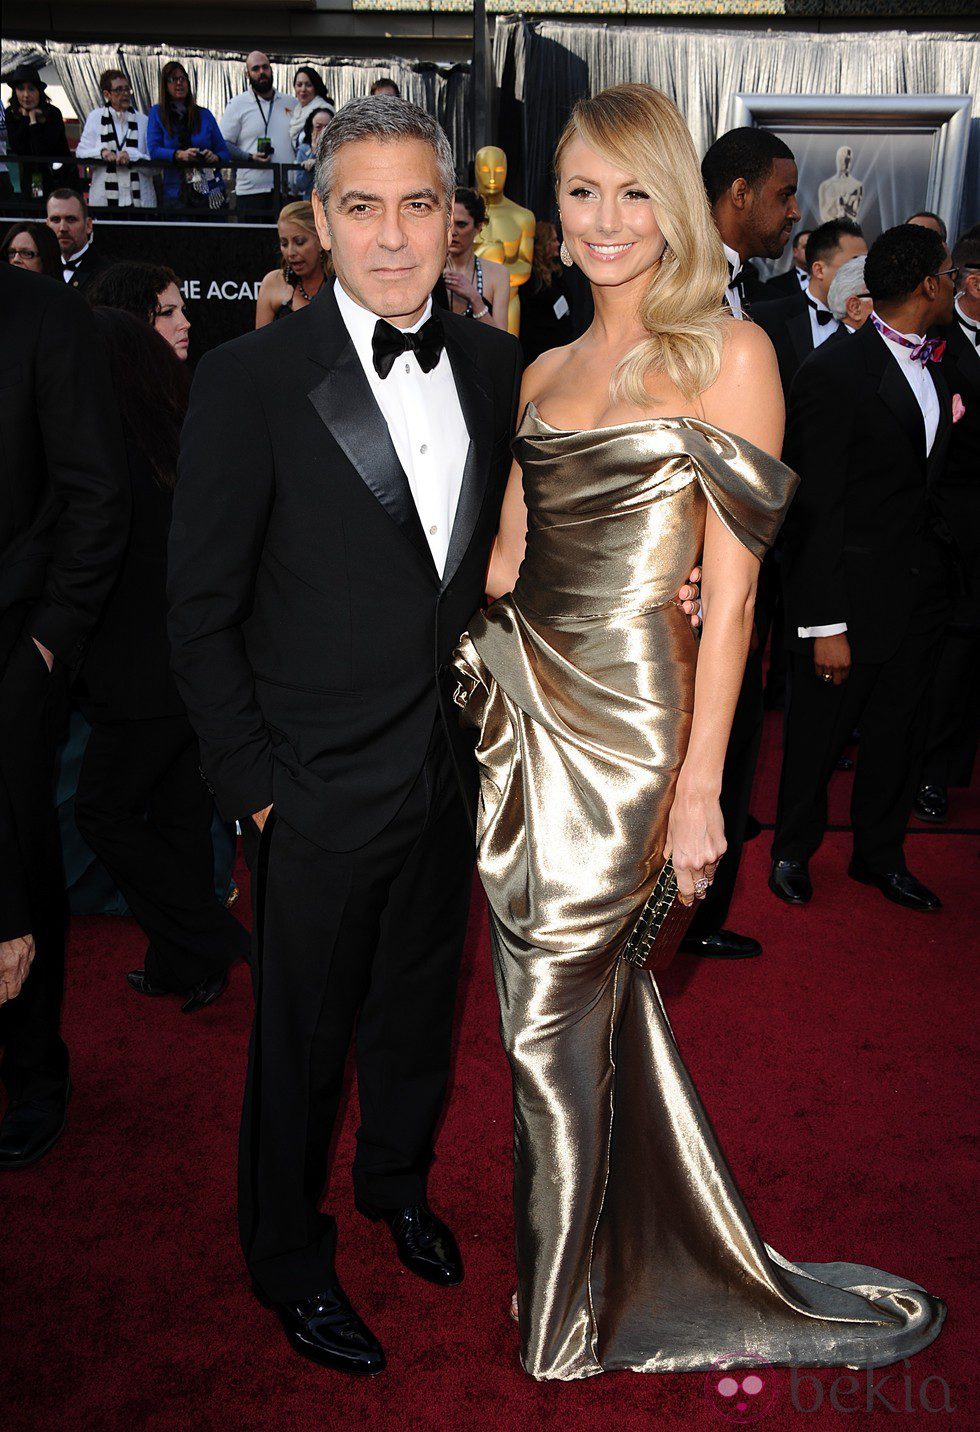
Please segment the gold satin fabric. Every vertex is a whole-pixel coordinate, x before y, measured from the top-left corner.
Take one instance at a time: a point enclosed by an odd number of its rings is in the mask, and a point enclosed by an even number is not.
[[[527,551],[515,591],[475,618],[454,656],[463,721],[477,727],[481,782],[477,857],[491,912],[491,934],[503,1040],[513,1074],[518,1288],[523,1365],[536,1378],[578,1379],[610,1370],[689,1371],[740,1365],[741,1353],[779,1365],[884,1365],[914,1353],[936,1337],[945,1313],[943,1303],[903,1279],[858,1264],[792,1264],[761,1242],[675,1044],[655,979],[617,956],[657,874],[673,789],[689,735],[698,642],[672,599],[701,555],[707,503],[741,542],[760,558],[774,538],[798,480],[787,468],[740,438],[692,418],[653,420],[590,431],[552,429],[529,404],[516,440],[529,516]]]

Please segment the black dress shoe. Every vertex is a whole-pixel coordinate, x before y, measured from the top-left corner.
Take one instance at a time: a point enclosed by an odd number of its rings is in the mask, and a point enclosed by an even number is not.
[[[938,785],[924,784],[919,789],[913,805],[913,813],[920,820],[935,823],[942,823],[946,821],[948,813],[948,798],[946,788]]]
[[[937,912],[943,907],[938,897],[907,871],[876,873],[856,860],[852,860],[848,869],[849,876],[857,882],[877,887],[885,897],[895,903],[907,908],[923,912]]]
[[[813,891],[807,868],[804,863],[794,860],[775,860],[772,864],[768,883],[771,891],[786,903],[797,905],[805,905],[811,900]]]
[[[208,977],[190,990],[188,999],[181,1005],[181,1013],[188,1014],[203,1009],[213,1003],[225,990],[228,984],[228,975],[226,970]]]
[[[62,1094],[43,1101],[21,1100],[10,1102],[0,1126],[0,1170],[12,1170],[27,1167],[39,1161],[53,1146],[64,1131],[71,1092],[70,1081],[66,1081]]]
[[[168,995],[185,996],[185,1001],[181,1007],[181,1013],[191,1013],[206,1007],[215,1001],[227,988],[228,980],[227,970],[210,976],[188,991],[176,991],[155,982],[146,974],[145,970],[137,970],[126,974],[127,981],[131,987],[139,993],[149,997],[158,997]]]
[[[732,931],[723,929],[712,935],[687,937],[682,942],[680,948],[683,952],[703,957],[730,959],[739,959],[759,956],[762,952],[761,944],[753,938],[740,935]]]
[[[462,1283],[464,1272],[461,1256],[452,1231],[423,1204],[392,1210],[381,1209],[358,1201],[356,1206],[361,1213],[373,1221],[385,1221],[392,1233],[400,1261],[412,1272],[437,1286],[448,1287]]]
[[[353,1308],[339,1284],[334,1281],[321,1293],[289,1303],[279,1303],[268,1299],[254,1283],[253,1290],[263,1305],[272,1308],[278,1315],[289,1343],[298,1354],[320,1365],[353,1375],[372,1376],[384,1371],[387,1362],[381,1344]]]

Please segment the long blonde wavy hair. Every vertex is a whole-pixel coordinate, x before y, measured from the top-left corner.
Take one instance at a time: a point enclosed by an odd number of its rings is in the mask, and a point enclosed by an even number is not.
[[[643,407],[650,401],[645,379],[650,370],[663,371],[690,402],[716,381],[721,365],[722,331],[726,315],[722,302],[729,275],[723,248],[710,211],[692,138],[680,111],[664,94],[642,83],[614,86],[576,104],[557,146],[554,163],[559,199],[562,163],[567,148],[576,136],[607,160],[630,174],[649,192],[658,223],[668,246],[653,273],[639,315],[648,334],[623,357],[612,376],[611,397]]]

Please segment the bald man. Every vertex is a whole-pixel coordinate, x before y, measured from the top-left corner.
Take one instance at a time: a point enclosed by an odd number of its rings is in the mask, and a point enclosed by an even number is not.
[[[243,218],[272,221],[276,218],[276,171],[273,165],[291,163],[296,157],[289,130],[289,120],[297,100],[277,91],[274,84],[271,61],[265,53],[256,50],[247,54],[245,66],[248,88],[229,102],[220,121],[220,128],[234,158],[250,160],[253,167],[238,170],[236,175],[237,213]],[[281,177],[280,195],[285,192],[285,176]]]

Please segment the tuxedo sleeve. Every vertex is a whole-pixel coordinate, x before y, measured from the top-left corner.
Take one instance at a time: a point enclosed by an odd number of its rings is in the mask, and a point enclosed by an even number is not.
[[[801,479],[794,502],[784,555],[788,618],[793,635],[820,634],[846,630],[848,619],[844,558],[847,478],[855,409],[843,376],[834,364],[808,362],[801,367],[792,385],[784,458]]]
[[[128,470],[107,360],[91,313],[83,298],[62,286],[50,297],[41,320],[35,362],[35,387],[37,418],[49,480],[58,509],[42,594],[26,618],[25,629],[71,668],[77,666],[84,653],[86,638],[98,619],[120,565],[128,537],[131,501]]]
[[[274,492],[274,460],[261,397],[252,379],[234,355],[219,349],[207,355],[198,366],[183,432],[168,555],[169,632],[173,673],[200,743],[202,766],[225,819],[242,819],[272,803],[274,761],[272,747],[255,694],[253,674],[246,649],[244,627],[250,615]]]

